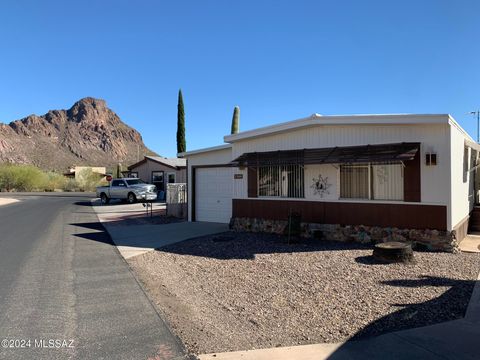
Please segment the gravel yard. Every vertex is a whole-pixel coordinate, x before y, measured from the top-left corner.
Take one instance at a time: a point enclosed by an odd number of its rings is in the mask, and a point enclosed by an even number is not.
[[[401,329],[422,326],[463,317],[480,267],[480,254],[458,254],[415,252],[415,265],[391,264],[378,264],[371,259],[372,248],[358,244],[335,242],[287,244],[285,238],[275,235],[244,233],[227,233],[222,236],[208,236],[185,241],[128,260],[138,277],[174,330],[190,351],[196,354],[303,344],[343,341],[349,339],[359,339]]]

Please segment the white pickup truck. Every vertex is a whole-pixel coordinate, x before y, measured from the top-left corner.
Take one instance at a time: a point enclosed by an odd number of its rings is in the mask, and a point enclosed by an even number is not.
[[[157,199],[157,190],[155,185],[147,184],[137,178],[120,178],[111,180],[109,186],[96,187],[96,194],[101,200],[102,204],[108,204],[111,199],[119,199],[124,200],[131,204],[140,201],[152,201]]]

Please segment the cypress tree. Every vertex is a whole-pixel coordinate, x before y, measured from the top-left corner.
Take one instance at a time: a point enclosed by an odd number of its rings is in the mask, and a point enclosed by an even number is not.
[[[177,153],[185,152],[186,151],[185,128],[185,117],[183,99],[182,92],[180,88],[178,98],[177,126],[177,135],[176,133],[177,141]]]
[[[231,134],[235,134],[239,132],[240,113],[240,110],[238,106],[235,106],[233,114],[232,122],[231,127]]]

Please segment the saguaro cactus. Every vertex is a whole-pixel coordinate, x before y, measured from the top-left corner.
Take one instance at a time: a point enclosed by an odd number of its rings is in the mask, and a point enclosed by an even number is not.
[[[231,134],[235,134],[239,132],[240,113],[240,108],[237,106],[235,106],[232,119],[231,130]]]

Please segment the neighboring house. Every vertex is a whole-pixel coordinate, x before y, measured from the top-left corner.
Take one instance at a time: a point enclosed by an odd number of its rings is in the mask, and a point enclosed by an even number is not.
[[[78,181],[81,181],[83,175],[87,172],[91,171],[99,175],[99,180],[101,179],[103,180],[106,175],[106,168],[104,167],[99,167],[79,166],[74,166],[69,169],[64,175],[66,177],[74,179]]]
[[[146,182],[156,185],[158,191],[166,192],[166,183],[186,183],[186,160],[177,158],[167,158],[156,156],[145,156],[144,159],[128,167],[128,176],[133,177],[137,177]]]
[[[477,199],[477,186],[474,182],[479,147],[450,115],[375,115],[323,116],[315,114],[310,117],[226,136],[223,140],[229,144],[178,154],[188,160],[188,191],[189,221],[229,222],[233,228],[282,232],[290,213],[299,213],[303,223],[311,224],[303,230],[320,229],[324,237],[343,240],[395,239],[415,241],[431,248],[452,250],[467,233],[469,216]]]

